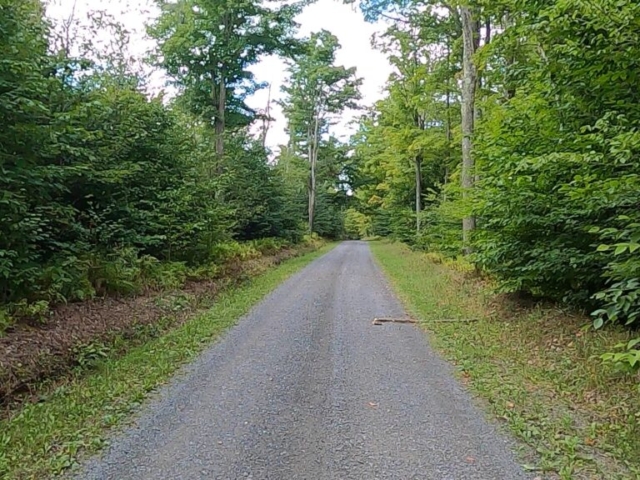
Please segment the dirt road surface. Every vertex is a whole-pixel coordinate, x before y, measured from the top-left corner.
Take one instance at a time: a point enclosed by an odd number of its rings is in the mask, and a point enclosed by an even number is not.
[[[517,480],[527,478],[512,454],[513,443],[488,422],[467,393],[452,376],[452,368],[429,347],[425,334],[412,324],[371,325],[374,317],[406,317],[364,242],[345,242],[289,279],[251,311],[239,324],[185,369],[144,408],[133,426],[115,436],[105,454],[86,462],[77,479],[143,480],[173,479],[336,480],[420,479],[447,480]]]

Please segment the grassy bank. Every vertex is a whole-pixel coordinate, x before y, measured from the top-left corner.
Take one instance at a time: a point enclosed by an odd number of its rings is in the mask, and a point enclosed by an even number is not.
[[[147,394],[168,380],[178,367],[192,359],[268,293],[292,274],[331,249],[331,244],[318,250],[287,261],[248,282],[243,286],[221,293],[211,308],[165,334],[130,350],[126,355],[97,361],[89,372],[83,372],[42,397],[40,403],[29,403],[9,418],[0,421],[0,477],[7,480],[44,478],[73,466],[80,455],[96,451],[103,447],[108,430],[119,424],[143,401]]]
[[[615,345],[630,338],[630,333],[621,330],[595,331],[585,327],[589,319],[550,305],[523,304],[491,293],[491,286],[450,265],[437,264],[422,253],[413,251],[401,244],[371,242],[372,250],[409,312],[422,322],[433,345],[458,367],[460,378],[480,399],[487,409],[506,424],[512,432],[526,444],[523,460],[542,477],[569,479],[640,479],[640,397],[637,377],[616,373],[601,362],[598,355],[613,350]]]

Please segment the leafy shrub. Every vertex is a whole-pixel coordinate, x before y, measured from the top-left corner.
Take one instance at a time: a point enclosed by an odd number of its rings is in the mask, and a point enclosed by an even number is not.
[[[3,336],[7,329],[11,327],[15,322],[14,318],[9,313],[6,308],[0,308],[0,337]]]
[[[141,274],[137,250],[133,248],[126,248],[102,257],[94,256],[90,257],[89,278],[98,295],[115,294],[120,294],[125,295],[137,293],[142,289]]]
[[[371,237],[373,234],[373,225],[371,217],[353,208],[349,208],[345,213],[344,226],[347,237],[351,239],[359,239]]]
[[[220,264],[224,264],[233,261],[239,261],[260,257],[260,252],[250,244],[244,244],[236,242],[226,242],[215,245],[211,250],[210,257],[213,262]]]
[[[18,318],[25,318],[35,320],[40,323],[45,323],[51,312],[49,302],[42,300],[31,302],[22,299],[21,301],[10,305],[12,315]]]
[[[82,368],[90,368],[95,367],[96,364],[108,357],[109,351],[111,349],[102,343],[92,342],[90,343],[78,345],[73,348],[73,355],[78,366]]]
[[[612,352],[606,353],[601,356],[602,360],[606,363],[612,364],[616,369],[626,373],[632,373],[640,371],[640,349],[637,347],[640,346],[640,338],[636,338],[626,343],[616,345],[617,352]]]
[[[161,262],[156,258],[149,255],[143,255],[136,261],[140,270],[139,274],[141,283],[146,287],[166,289],[174,289],[183,286],[189,275],[189,269],[185,262]]]
[[[52,303],[62,303],[79,300],[86,300],[92,298],[96,292],[88,277],[89,263],[85,260],[80,259],[74,256],[59,259],[55,264],[44,267],[39,280],[40,288],[46,299]]]
[[[286,247],[290,246],[290,242],[284,239],[276,238],[268,237],[270,238],[265,238],[253,240],[250,243],[252,247],[263,255],[272,255],[276,253]]]
[[[447,257],[454,258],[462,254],[463,249],[461,225],[463,215],[461,212],[461,207],[460,202],[451,198],[448,200],[439,202],[424,211],[421,216],[421,230],[420,234],[416,236],[415,245],[418,248],[443,255]]]
[[[210,123],[202,121],[202,104],[190,95],[204,93],[197,88],[168,104],[159,97],[150,97],[134,59],[124,49],[105,47],[106,51],[89,51],[78,44],[60,48],[51,29],[56,22],[47,20],[40,1],[19,2],[0,0],[0,116],[4,125],[0,134],[0,233],[0,305],[38,305],[41,300],[52,305],[110,294],[134,294],[145,288],[176,288],[191,275],[216,275],[216,268],[208,265],[252,258],[281,249],[284,244],[278,238],[293,242],[301,241],[305,219],[307,164],[302,175],[291,176],[271,163],[270,152],[248,130],[254,115],[240,108],[242,94],[234,95],[229,108],[237,110],[225,136],[225,155],[216,155],[216,134]],[[324,195],[329,215],[319,215],[324,229],[337,237],[341,232],[341,210],[345,195]],[[91,28],[111,28],[118,47],[127,44],[126,31],[100,14],[89,17],[99,23]],[[344,182],[343,157],[322,178]],[[83,58],[68,57],[67,51],[83,51]],[[333,149],[325,156],[335,158]]]
[[[189,280],[193,280],[212,279],[217,278],[221,271],[220,266],[211,263],[193,267],[188,270],[187,277]]]

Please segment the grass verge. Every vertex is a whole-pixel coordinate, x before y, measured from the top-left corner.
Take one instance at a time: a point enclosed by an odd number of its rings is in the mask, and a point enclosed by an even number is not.
[[[80,455],[97,451],[105,445],[107,430],[123,422],[149,393],[168,380],[179,367],[191,360],[223,332],[231,326],[254,305],[288,277],[315,259],[329,251],[334,245],[329,244],[316,251],[287,261],[240,287],[220,294],[212,308],[163,335],[131,350],[123,357],[106,359],[94,365],[90,373],[78,376],[57,388],[39,402],[25,405],[15,415],[0,422],[0,478],[5,480],[40,479],[59,473],[75,465]]]
[[[547,478],[578,479],[640,479],[640,400],[638,378],[614,372],[599,360],[598,354],[613,350],[613,346],[630,338],[630,333],[622,330],[594,331],[584,327],[588,319],[551,305],[524,305],[491,293],[491,286],[466,273],[433,261],[423,253],[413,251],[401,244],[372,242],[371,246],[376,258],[409,312],[430,332],[430,341],[446,358],[456,365],[461,381],[480,398],[485,407],[505,423],[513,433],[527,445],[523,449],[524,466]],[[474,320],[470,322],[436,322],[444,319]]]

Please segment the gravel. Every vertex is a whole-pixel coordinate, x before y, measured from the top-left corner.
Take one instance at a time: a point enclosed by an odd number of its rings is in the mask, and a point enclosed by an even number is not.
[[[430,348],[423,332],[411,324],[372,325],[373,317],[405,317],[404,312],[372,258],[366,242],[345,242],[289,279],[263,301],[232,330],[171,381],[145,407],[133,426],[112,439],[111,445],[102,456],[88,461],[77,479],[188,479],[323,480],[354,479],[515,480],[528,478],[513,457],[513,443],[504,437],[475,406],[468,393],[453,379],[451,367]]]

